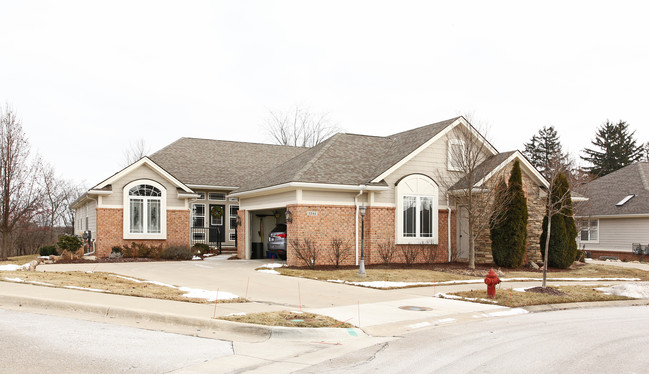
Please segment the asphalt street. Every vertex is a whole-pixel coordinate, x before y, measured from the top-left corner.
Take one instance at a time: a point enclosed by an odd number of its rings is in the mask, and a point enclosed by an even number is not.
[[[187,336],[75,319],[0,309],[0,373],[122,373],[165,373],[233,354],[232,342]]]
[[[405,335],[402,339],[387,342],[357,351],[300,371],[299,373],[521,373],[646,373],[649,367],[649,357],[646,353],[649,346],[649,307],[645,306],[580,309],[528,314],[504,318],[480,320],[473,322],[443,326]]]

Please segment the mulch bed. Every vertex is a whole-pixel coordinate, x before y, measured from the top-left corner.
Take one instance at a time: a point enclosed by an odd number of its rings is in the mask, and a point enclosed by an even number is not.
[[[564,296],[567,294],[557,289],[550,287],[545,287],[545,288],[538,286],[540,287],[535,287],[526,289],[526,292],[531,292],[545,294],[549,295]]]

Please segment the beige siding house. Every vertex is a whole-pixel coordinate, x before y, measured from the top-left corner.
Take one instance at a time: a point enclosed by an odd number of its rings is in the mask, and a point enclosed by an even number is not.
[[[589,200],[577,204],[575,209],[579,233],[578,239],[579,247],[590,253],[591,257],[608,256],[617,257],[621,259],[636,260],[649,258],[649,191],[649,162],[638,162],[595,180],[585,185],[578,191]]]
[[[91,230],[99,256],[107,256],[112,246],[132,241],[148,241],[189,245],[204,243],[236,250],[240,258],[258,258],[266,255],[270,230],[284,223],[288,242],[287,262],[292,265],[304,265],[296,255],[295,244],[306,239],[318,248],[317,264],[332,264],[331,241],[338,238],[350,250],[342,264],[358,264],[362,251],[368,264],[382,262],[380,249],[394,243],[394,262],[403,262],[402,248],[422,252],[417,261],[451,261],[467,259],[466,243],[461,228],[466,224],[454,190],[466,188],[457,167],[455,151],[468,141],[480,144],[480,164],[476,188],[486,188],[487,182],[508,173],[515,159],[521,162],[529,202],[537,204],[547,183],[519,152],[498,153],[462,116],[385,137],[339,133],[312,148],[294,147],[188,138],[183,138],[130,166],[92,188],[74,204],[78,220],[88,209],[96,219],[95,231],[79,222],[77,233]],[[529,259],[537,257],[538,248],[531,244],[539,241],[533,235],[540,234],[540,216],[530,219]],[[488,236],[485,232],[477,261],[491,262]],[[364,242],[359,240],[364,226]]]

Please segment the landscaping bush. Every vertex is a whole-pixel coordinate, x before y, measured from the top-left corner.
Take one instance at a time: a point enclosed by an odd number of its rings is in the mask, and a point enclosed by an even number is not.
[[[48,245],[50,246],[44,246],[39,249],[39,255],[42,256],[58,255],[58,250],[57,252],[56,246],[52,245]]]
[[[83,246],[83,242],[81,238],[75,235],[69,235],[61,235],[58,240],[57,244],[58,248],[63,251],[67,250],[69,252],[73,253]]]
[[[193,253],[197,253],[202,254],[209,253],[210,251],[209,245],[202,243],[197,243],[192,247]]]
[[[170,246],[165,249],[162,253],[162,258],[166,259],[177,260],[190,260],[193,258],[193,254],[189,247],[185,246]]]
[[[564,202],[565,204],[559,213],[553,215],[551,221],[550,236],[548,254],[548,266],[564,269],[570,267],[577,257],[577,249],[576,240],[577,231],[574,220],[572,217],[572,205]],[[557,178],[556,186],[553,190],[550,196],[553,202],[559,201],[563,197],[563,201],[570,201],[569,186],[567,178],[564,174],[560,174]],[[547,236],[547,230],[548,218],[547,211],[543,221],[543,229],[540,242],[541,248],[541,255],[545,256],[545,244]]]
[[[149,246],[143,243],[132,242],[130,246],[126,245],[122,246],[122,253],[124,257],[129,258],[129,257],[134,258],[154,258],[159,259],[162,255],[163,251],[162,248],[162,244],[157,246],[153,245]]]

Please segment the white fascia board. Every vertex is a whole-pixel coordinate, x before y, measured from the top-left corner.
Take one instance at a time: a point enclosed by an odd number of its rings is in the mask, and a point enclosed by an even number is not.
[[[118,172],[112,176],[98,184],[92,189],[101,189],[108,185],[113,183],[117,180],[126,175],[130,173],[134,170],[143,165],[146,165],[152,168],[153,170],[166,179],[171,183],[189,193],[193,193],[193,191],[186,185],[177,179],[155,163],[146,156]]]
[[[351,191],[357,191],[361,190],[368,191],[386,191],[390,189],[388,186],[378,186],[356,185],[329,184],[319,183],[296,182],[291,182],[272,186],[253,190],[233,193],[228,195],[228,197],[238,197],[248,195],[258,195],[284,189],[288,190],[293,189],[309,189],[328,190]]]
[[[572,196],[571,195],[571,200],[574,202],[578,202],[589,201],[590,199],[586,197],[576,196],[578,197]]]
[[[649,214],[620,214],[618,215],[584,215],[586,216],[580,215],[575,215],[575,218],[588,219],[609,219],[607,218],[613,219],[634,218],[649,218]]]
[[[452,190],[448,192],[449,194],[450,195],[455,196],[463,194],[468,192],[468,189],[458,189],[456,190]],[[475,187],[477,188],[472,189],[472,193],[485,193],[490,191],[489,189],[485,188],[479,188]]]
[[[112,194],[114,192],[107,190],[96,190],[92,189],[87,192],[88,195],[92,195],[107,196]]]
[[[201,189],[222,190],[235,190],[239,188],[239,187],[228,186],[208,185],[190,184],[185,185],[193,189]]]
[[[178,198],[181,199],[186,199],[191,198],[196,199],[200,196],[196,193],[183,193],[179,192],[178,194]]]
[[[486,149],[494,155],[498,153],[496,149],[476,130],[468,122],[464,117],[459,117],[459,118],[436,135],[412,152],[374,179],[373,178],[372,183],[378,183],[384,179],[420,153],[445,135],[457,126],[461,124],[468,128],[472,133],[475,136],[485,145]]]
[[[483,178],[477,182],[474,186],[481,186],[490,179],[507,165],[515,159],[518,159],[525,167],[544,187],[549,188],[549,183],[523,155],[518,151],[516,151],[504,161],[495,168],[488,174]]]

